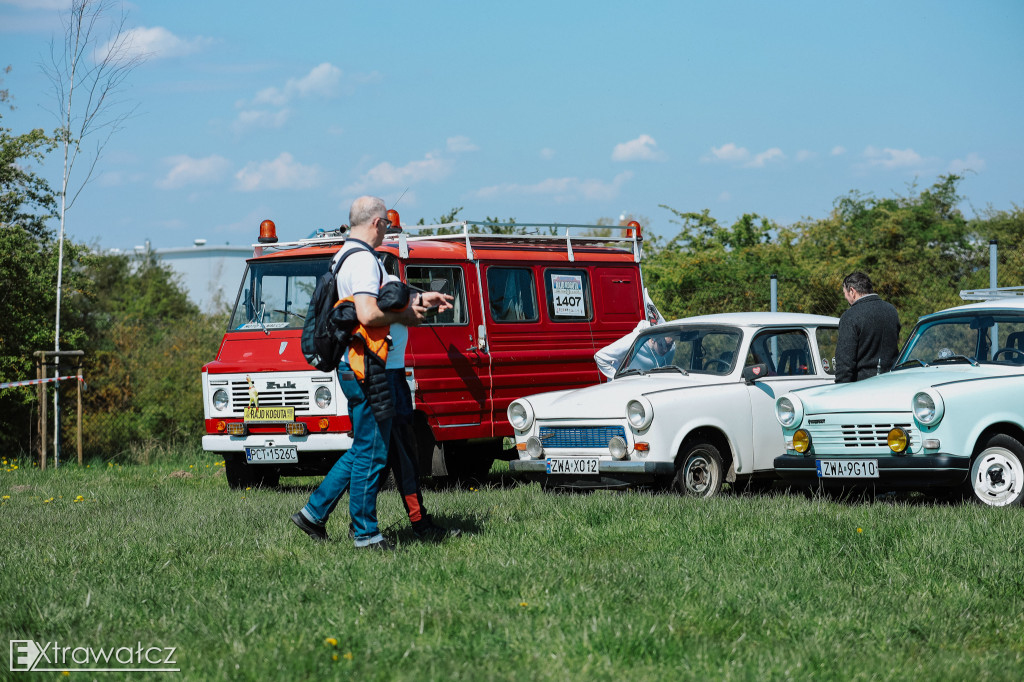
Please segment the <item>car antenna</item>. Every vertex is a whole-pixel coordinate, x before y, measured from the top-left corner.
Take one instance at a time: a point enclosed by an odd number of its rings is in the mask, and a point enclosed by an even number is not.
[[[398,204],[407,192],[410,187],[407,187],[399,197],[394,203],[390,209],[394,209]]]

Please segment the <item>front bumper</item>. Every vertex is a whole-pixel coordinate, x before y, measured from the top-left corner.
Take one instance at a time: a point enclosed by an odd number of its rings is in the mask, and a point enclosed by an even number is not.
[[[955,487],[965,482],[969,474],[971,463],[969,457],[937,453],[930,455],[902,455],[846,457],[817,455],[808,456],[787,454],[774,459],[774,467],[779,477],[787,481],[805,483],[819,482],[825,486],[874,486],[882,488],[895,488],[918,489]],[[879,478],[818,478],[816,460],[845,460],[850,459],[877,460]]]
[[[207,435],[202,436],[202,446],[205,451],[218,453],[245,452],[246,447],[296,446],[301,461],[304,453],[314,453],[318,456],[328,453],[335,453],[351,449],[353,442],[352,437],[343,433],[319,433],[302,436],[291,436],[282,434],[251,434],[247,436]]]
[[[651,482],[657,477],[674,475],[674,465],[670,462],[618,460],[600,460],[600,473],[595,475],[571,474],[547,474],[547,466],[544,459],[531,459],[529,460],[513,460],[508,463],[510,471],[544,479],[549,484],[560,487],[589,488],[611,488],[626,487],[640,483]]]

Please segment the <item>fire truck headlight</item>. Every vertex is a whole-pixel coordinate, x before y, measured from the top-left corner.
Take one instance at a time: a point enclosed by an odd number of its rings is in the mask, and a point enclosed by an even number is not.
[[[320,386],[315,393],[315,400],[318,407],[323,409],[329,406],[332,400],[332,395],[330,389],[325,386]]]
[[[214,392],[212,399],[213,407],[220,412],[226,409],[229,401],[227,392],[223,389],[219,389]]]

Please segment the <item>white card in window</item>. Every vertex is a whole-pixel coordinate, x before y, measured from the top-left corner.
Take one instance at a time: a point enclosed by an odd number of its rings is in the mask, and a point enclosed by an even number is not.
[[[550,274],[555,316],[586,317],[585,307],[583,297],[583,283],[581,275]]]

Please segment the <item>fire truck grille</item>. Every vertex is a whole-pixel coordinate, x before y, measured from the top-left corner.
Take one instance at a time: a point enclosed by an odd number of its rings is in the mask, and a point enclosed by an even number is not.
[[[290,406],[294,407],[297,413],[308,411],[310,404],[310,396],[308,391],[303,389],[283,389],[269,390],[265,389],[258,392],[258,402],[260,407],[273,407]],[[245,381],[234,381],[231,386],[231,410],[233,414],[242,415],[245,407],[249,404],[249,387]]]
[[[607,448],[611,438],[615,436],[625,438],[625,429],[621,426],[583,427],[545,427],[540,428],[540,438],[545,448]]]

